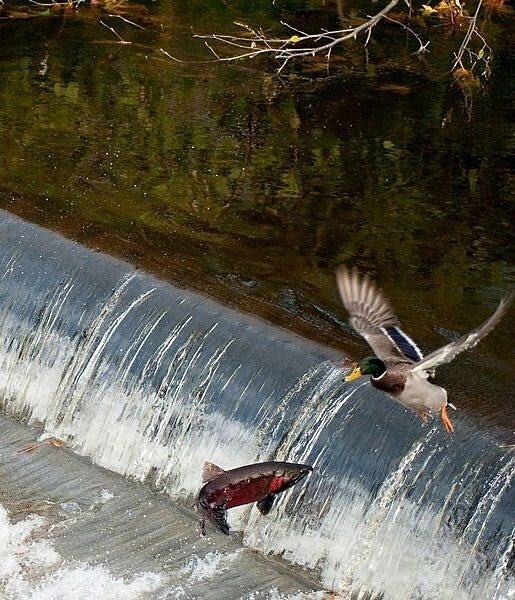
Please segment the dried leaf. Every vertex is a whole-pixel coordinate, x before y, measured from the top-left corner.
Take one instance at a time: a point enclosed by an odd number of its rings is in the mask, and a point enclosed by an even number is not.
[[[52,437],[47,440],[47,442],[55,447],[59,448],[62,447],[64,442],[58,438]]]
[[[421,13],[423,16],[427,16],[437,12],[437,11],[430,6],[429,5],[425,5],[423,4],[422,6]]]

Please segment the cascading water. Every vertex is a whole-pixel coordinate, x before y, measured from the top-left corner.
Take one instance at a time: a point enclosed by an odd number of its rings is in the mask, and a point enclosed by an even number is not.
[[[380,594],[391,599],[513,598],[513,478],[515,459],[509,450],[497,446],[493,432],[482,432],[475,423],[460,414],[458,432],[452,438],[435,427],[422,427],[415,418],[362,382],[345,384],[330,351],[247,316],[243,316],[199,296],[158,281],[118,261],[88,250],[2,212],[0,216],[0,401],[4,412],[24,420],[43,422],[47,431],[65,440],[77,452],[110,469],[139,480],[148,480],[181,502],[190,502],[200,483],[201,464],[207,459],[228,468],[260,460],[277,459],[314,464],[313,476],[283,495],[267,519],[248,508],[233,516],[232,524],[243,531],[244,543],[265,553],[281,554],[288,560],[314,571],[325,586],[351,594]]]

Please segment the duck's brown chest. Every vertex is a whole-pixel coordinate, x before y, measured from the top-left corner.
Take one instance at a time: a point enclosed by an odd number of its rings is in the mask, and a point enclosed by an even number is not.
[[[386,371],[380,378],[371,378],[371,384],[376,388],[393,396],[399,395],[404,389],[406,381],[406,377],[404,373]]]

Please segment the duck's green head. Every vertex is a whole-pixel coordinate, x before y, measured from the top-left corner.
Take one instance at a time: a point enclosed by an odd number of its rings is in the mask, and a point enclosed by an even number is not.
[[[375,378],[380,377],[386,370],[385,362],[374,356],[363,358],[355,367],[353,371],[344,379],[348,382],[352,381],[364,375],[370,375]]]

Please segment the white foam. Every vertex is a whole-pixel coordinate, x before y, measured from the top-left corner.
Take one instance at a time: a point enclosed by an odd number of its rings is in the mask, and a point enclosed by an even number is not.
[[[62,568],[44,579],[27,597],[31,600],[68,600],[72,598],[76,600],[121,600],[135,600],[152,597],[151,595],[162,587],[163,580],[160,575],[153,573],[144,573],[134,576],[129,582],[113,577],[105,568],[82,565],[74,568]]]
[[[5,600],[91,600],[141,600],[149,598],[164,586],[165,580],[162,575],[148,572],[136,574],[127,580],[113,576],[106,568],[77,562],[67,563],[55,549],[50,541],[45,538],[47,523],[42,517],[31,515],[16,523],[11,521],[5,508],[0,505],[0,599]]]
[[[244,600],[328,600],[333,597],[336,599],[334,595],[329,595],[326,591],[308,592],[297,592],[285,594],[279,592],[277,588],[272,588],[271,590],[264,592],[256,592],[246,596]]]
[[[107,489],[103,489],[102,488],[101,493],[100,501],[105,504],[109,501],[114,498],[114,494],[108,490]]]
[[[199,558],[198,556],[193,556],[188,563],[183,569],[183,573],[189,576],[190,580],[193,582],[205,580],[211,578],[219,569],[219,565],[222,559],[222,555],[217,552],[209,553],[203,558]]]
[[[237,550],[228,554],[223,554],[217,551],[208,553],[202,558],[198,557],[197,555],[193,555],[180,573],[186,575],[189,581],[193,583],[210,579],[219,573],[226,570],[232,562],[242,550]]]

